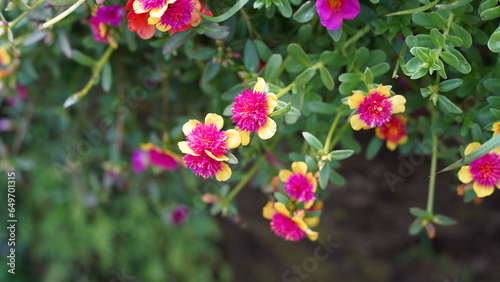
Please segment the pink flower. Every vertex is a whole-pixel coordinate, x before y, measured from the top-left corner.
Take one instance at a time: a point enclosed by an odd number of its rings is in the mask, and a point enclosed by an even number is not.
[[[171,217],[171,221],[174,225],[178,225],[183,224],[186,220],[189,214],[188,208],[183,205],[178,205],[172,212]]]
[[[343,19],[353,19],[359,14],[360,10],[360,5],[358,0],[317,0],[316,4],[316,8],[322,25],[331,30],[336,30],[340,28],[343,22]]]
[[[110,6],[100,6],[96,12],[95,16],[98,20],[98,21],[102,23],[107,24],[114,26],[119,26],[125,14],[125,12],[122,6],[118,5],[114,5]]]
[[[276,133],[276,122],[268,116],[274,111],[274,109],[279,101],[274,93],[265,94],[265,80],[259,77],[253,90],[247,89],[242,91],[234,100],[234,104],[232,108],[232,120],[240,130],[240,136],[242,141],[242,145],[248,145],[250,138],[250,133],[256,132],[261,139],[265,140],[271,138]]]
[[[232,173],[230,167],[223,162],[230,158],[226,155],[230,149],[240,146],[240,137],[238,131],[231,129],[226,131],[222,131],[223,123],[223,118],[216,114],[211,113],[206,115],[205,120],[203,124],[196,120],[190,120],[184,124],[182,129],[186,137],[186,141],[182,141],[178,143],[179,148],[186,155],[183,157],[185,166],[191,168],[196,175],[206,178],[215,176],[217,180],[222,181],[229,179]]]
[[[362,91],[355,91],[353,95],[347,99],[350,109],[357,109],[357,113],[350,118],[350,124],[354,130],[367,129],[383,126],[390,121],[392,114],[404,112],[406,100],[402,95],[396,95],[391,97],[391,94],[389,88],[380,84],[377,89],[370,89],[367,97]]]
[[[156,24],[157,29],[161,31],[176,30],[182,29],[185,26],[190,22],[192,17],[192,13],[195,12],[195,2],[191,0],[176,0],[176,1],[168,5],[168,7],[161,16],[155,15],[154,17],[152,14],[148,21],[149,24]]]
[[[148,154],[146,151],[139,149],[135,149],[132,155],[131,159],[132,167],[133,171],[137,174],[142,172],[143,171],[148,167],[149,161]]]
[[[132,167],[135,173],[139,173],[145,170],[150,164],[159,168],[162,170],[166,170],[173,171],[181,164],[181,160],[179,156],[172,152],[168,150],[163,150],[159,147],[150,143],[145,144],[141,144],[140,149],[135,149],[131,159]]]
[[[318,233],[311,230],[303,219],[304,215],[303,211],[296,211],[293,216],[290,216],[290,211],[285,206],[285,205],[279,202],[268,202],[263,209],[263,217],[271,220],[270,225],[272,231],[278,236],[286,240],[297,242],[307,236],[312,242],[318,239]]]
[[[495,186],[500,189],[500,147],[497,148],[470,163],[468,166],[463,166],[458,173],[458,177],[461,182],[466,184],[472,182],[472,187],[478,197],[482,198],[490,195],[493,193]],[[478,148],[481,144],[477,142],[473,142],[466,147],[464,154],[468,155]]]
[[[315,193],[317,186],[317,182],[311,172],[307,172],[308,168],[306,162],[293,162],[291,168],[292,166],[292,171],[288,170],[281,170],[279,173],[279,177],[281,181],[285,183],[284,190],[289,194],[290,198],[296,199],[296,200],[301,202],[308,203],[308,206],[312,204],[316,198]]]
[[[406,116],[402,115],[393,115],[389,121],[384,125],[375,129],[376,136],[381,139],[386,141],[386,145],[389,150],[394,151],[398,145],[402,145],[408,141],[407,131],[404,128],[407,122]]]

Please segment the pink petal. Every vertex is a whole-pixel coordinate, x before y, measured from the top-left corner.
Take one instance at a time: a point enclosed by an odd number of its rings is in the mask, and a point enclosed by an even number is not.
[[[354,19],[360,12],[360,5],[358,1],[359,0],[344,0],[343,3],[341,13],[343,18],[346,19]]]

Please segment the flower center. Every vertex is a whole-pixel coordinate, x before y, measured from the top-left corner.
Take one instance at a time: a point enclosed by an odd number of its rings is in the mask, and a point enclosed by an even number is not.
[[[258,131],[262,127],[267,123],[267,119],[268,103],[267,99],[266,94],[259,92],[255,92],[250,89],[246,89],[239,95],[235,98],[233,107],[232,108],[233,115],[232,116],[233,122],[241,129],[245,131],[254,132]]]
[[[342,5],[342,0],[328,0],[328,3],[329,7],[335,11],[339,10]]]
[[[497,185],[500,181],[500,156],[494,153],[489,153],[473,161],[470,165],[470,171],[472,175],[474,180],[479,184],[483,186],[489,186],[489,187]]]
[[[295,222],[290,218],[279,213],[276,213],[273,217],[271,223],[271,230],[277,235],[289,241],[298,241],[306,236],[305,232],[299,228]]]
[[[228,150],[226,141],[228,137],[213,124],[201,124],[201,123],[196,126],[186,138],[189,144],[189,146],[195,154],[200,155],[205,155],[205,149],[211,153],[216,156],[220,156],[226,154]]]
[[[392,103],[388,99],[390,98],[379,94],[376,92],[365,98],[358,108],[358,112],[360,115],[360,119],[364,121],[369,127],[381,126],[387,123],[391,119]]]
[[[307,177],[301,174],[293,174],[288,180],[285,184],[284,190],[289,193],[290,197],[302,202],[307,202],[311,200],[316,198],[314,194],[313,188],[313,184],[308,181]]]
[[[192,13],[194,10],[194,3],[190,0],[177,0],[177,1],[169,5],[168,9],[164,13],[161,18],[159,23],[166,27],[170,26],[174,30],[179,29],[183,27],[189,23],[192,17]]]
[[[190,155],[186,154],[183,158],[185,166],[192,169],[195,175],[204,177],[205,178],[209,178],[214,176],[222,170],[223,164],[222,162],[213,159],[206,154],[202,154],[198,156]]]
[[[166,5],[167,4],[167,0],[135,0],[138,1],[141,3],[144,10],[148,10],[160,8]]]

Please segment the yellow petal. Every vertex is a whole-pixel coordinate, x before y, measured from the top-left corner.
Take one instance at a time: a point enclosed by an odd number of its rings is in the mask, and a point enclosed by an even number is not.
[[[405,144],[408,140],[408,136],[404,136],[396,143],[399,145]]]
[[[239,131],[240,139],[241,141],[241,145],[244,146],[248,145],[250,141],[250,132],[248,131]]]
[[[309,202],[305,203],[304,208],[307,209],[309,209],[312,205],[313,207],[314,201],[315,203],[315,199],[310,200]]]
[[[360,129],[368,127],[368,125],[363,121],[359,119],[360,115],[358,114],[351,116],[350,121],[351,126],[354,130],[359,131]]]
[[[164,25],[159,22],[156,24],[156,28],[161,31],[164,32],[165,32],[171,29],[171,26],[169,25]]]
[[[185,136],[188,136],[191,132],[200,122],[197,120],[190,120],[184,124],[182,128],[182,130]]]
[[[371,96],[371,94],[376,92],[377,93],[380,95],[387,97],[391,96],[390,95],[390,89],[386,86],[384,86],[381,84],[380,83],[377,89],[370,89],[369,93]]]
[[[254,87],[253,90],[253,91],[258,92],[264,93],[265,89],[265,86],[266,84],[264,79],[260,77],[258,77],[257,82]]]
[[[160,21],[160,17],[149,17],[148,20],[148,24],[151,25],[155,25]]]
[[[464,154],[467,155],[468,155],[475,150],[481,146],[482,145],[478,142],[472,142],[474,143],[470,143],[465,149]]]
[[[458,173],[458,177],[461,182],[466,184],[467,183],[471,183],[469,182],[473,181],[473,177],[470,171],[470,166],[462,166]]]
[[[473,183],[473,188],[477,196],[480,198],[488,196],[492,194],[494,190],[494,187],[492,186],[483,186],[479,184],[476,182]]]
[[[204,150],[205,153],[211,158],[218,161],[227,161],[229,158],[228,157],[224,155],[218,156],[216,156],[209,151],[208,150]]]
[[[142,3],[139,1],[134,1],[133,4],[133,9],[136,14],[140,14],[145,13],[149,10],[145,10],[143,7]]]
[[[197,156],[189,146],[187,141],[180,141],[182,142],[178,142],[178,146],[181,152],[185,154],[193,155]]]
[[[1,50],[0,48],[0,60],[2,65],[5,66],[9,65],[11,61],[11,58],[9,54],[2,48]]]
[[[293,172],[301,174],[305,176],[307,173],[308,168],[306,163],[304,162],[293,162],[291,166]]]
[[[280,170],[278,177],[279,177],[280,181],[285,183],[286,182],[287,182],[289,178],[293,175],[293,172],[289,170]]]
[[[296,217],[291,218],[297,225],[300,229],[306,232],[309,228],[305,222],[300,218],[295,216]]]
[[[140,146],[141,149],[147,151],[151,150],[152,149],[156,149],[157,147],[157,146],[149,142],[150,143],[142,143]]]
[[[406,99],[401,95],[396,95],[390,98],[389,99],[389,100],[392,104],[392,109],[391,113],[401,113],[405,111],[405,107]]]
[[[236,148],[240,145],[241,141],[240,134],[239,132],[233,129],[232,129],[225,131],[224,135],[228,136],[228,137],[226,141],[227,143],[227,147],[230,149]]]
[[[397,147],[397,143],[391,141],[387,141],[386,144],[387,148],[392,151],[394,151]]]
[[[276,122],[272,119],[268,117],[267,116],[267,121],[265,125],[258,130],[258,135],[261,139],[266,140],[272,137],[275,133],[277,129],[275,128],[277,127]]]
[[[285,216],[290,217],[290,214],[288,210],[283,203],[280,202],[276,202],[274,205],[274,209],[281,214]]]
[[[316,241],[318,238],[318,232],[313,231],[309,229],[307,230],[306,231],[306,232],[308,239],[312,241]]]
[[[354,109],[359,107],[359,106],[363,101],[366,97],[366,96],[362,94],[362,92],[355,91],[353,95],[348,98],[348,102],[350,109]]]
[[[158,19],[162,17],[164,13],[167,9],[168,8],[168,4],[165,4],[163,7],[152,9],[151,10],[149,14],[150,14],[150,17],[157,18],[159,18]],[[134,1],[137,2],[139,1]],[[149,18],[148,21],[149,23]]]
[[[220,115],[212,113],[210,113],[206,115],[205,120],[205,124],[212,124],[216,125],[217,129],[220,130],[222,129],[224,123],[223,119]]]
[[[266,95],[268,107],[268,111],[267,113],[268,115],[272,113],[277,105],[278,104],[278,100],[277,96],[273,93],[270,93]]]
[[[311,174],[313,173],[309,173],[307,174],[307,178],[309,182],[309,183],[313,185],[313,192],[316,192],[317,186],[317,182],[316,178]],[[308,208],[307,206],[306,208]]]
[[[216,179],[219,181],[224,181],[228,180],[231,177],[232,173],[231,169],[227,164],[223,163],[222,170],[216,174]]]
[[[272,218],[276,212],[276,211],[273,206],[274,204],[273,202],[269,201],[268,201],[266,205],[263,208],[263,214],[262,214],[264,218],[268,219],[272,219]]]
[[[318,216],[316,217],[308,218],[304,218],[304,220],[309,227],[312,228],[313,228],[319,225],[320,219],[320,217]]]
[[[492,130],[493,132],[493,136],[495,136],[499,134],[500,134],[500,122],[495,122],[497,123],[493,124]]]

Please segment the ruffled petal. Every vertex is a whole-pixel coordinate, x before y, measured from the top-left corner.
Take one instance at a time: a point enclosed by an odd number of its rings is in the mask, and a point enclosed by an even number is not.
[[[290,217],[290,213],[288,209],[286,208],[284,204],[280,202],[276,202],[274,205],[274,209],[281,214],[287,217]]]
[[[263,214],[262,212],[263,217],[270,220],[276,213],[276,211],[273,206],[274,206],[274,203],[270,201],[263,207]]]
[[[351,126],[354,130],[358,131],[361,129],[368,127],[368,126],[365,122],[360,119],[360,115],[358,114],[351,116],[350,121]]]
[[[274,93],[270,93],[266,95],[268,107],[268,111],[267,113],[268,115],[272,113],[277,105],[278,104],[278,100],[277,96]]]
[[[198,156],[198,154],[194,153],[194,151],[189,147],[189,143],[186,141],[181,141],[177,143],[180,150],[182,153],[191,155]]]
[[[223,126],[224,122],[222,117],[220,115],[212,113],[210,113],[206,115],[205,120],[205,124],[212,124],[216,125],[217,129],[220,130],[224,127]]]
[[[350,109],[354,109],[358,108],[361,103],[363,102],[366,97],[365,95],[364,95],[360,92],[356,91],[353,95],[348,98],[348,102]]]
[[[157,18],[161,18],[161,17],[164,13],[167,10],[168,6],[166,3],[163,7],[159,8],[151,9],[149,13],[150,15],[150,17]]]
[[[307,173],[308,168],[306,163],[304,162],[293,162],[291,166],[293,172],[296,173],[304,175],[308,174]]]
[[[264,79],[260,77],[258,77],[257,82],[254,87],[253,90],[253,91],[258,92],[264,93],[265,89],[265,86],[266,84]]]
[[[462,166],[458,173],[458,177],[461,182],[467,184],[465,183],[469,183],[473,181],[473,177],[470,171],[470,166]]]
[[[188,136],[191,132],[200,122],[197,120],[190,120],[184,124],[182,128],[182,130],[185,136]]]
[[[405,111],[405,107],[406,99],[401,95],[396,95],[388,99],[392,104],[392,109],[391,113],[401,113]]]
[[[281,169],[278,176],[281,182],[287,182],[289,178],[293,175],[293,172],[289,170],[283,169],[282,171]]]
[[[143,7],[143,5],[139,0],[138,2],[137,0],[133,2],[133,10],[136,14],[140,14],[145,13],[149,10],[145,10]]]
[[[226,131],[225,130],[225,135],[228,136],[227,141],[226,139],[227,147],[230,149],[237,148],[241,143],[240,133],[237,131],[233,129],[231,129]]]
[[[241,145],[244,146],[248,145],[250,141],[250,132],[248,131],[239,131],[240,139],[241,141]]]

